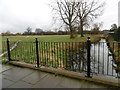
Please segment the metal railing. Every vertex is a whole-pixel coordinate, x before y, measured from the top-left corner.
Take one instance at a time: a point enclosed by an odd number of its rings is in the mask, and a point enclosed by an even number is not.
[[[12,44],[12,41],[9,41],[7,38],[7,46],[8,54],[7,54],[2,57],[8,57],[8,59],[9,61],[14,60],[25,62],[38,65],[36,66],[38,67],[43,66],[56,68],[69,70],[82,73],[85,73],[87,77],[92,77],[92,74],[99,74],[113,76],[117,77],[118,76],[120,71],[116,69],[116,68],[120,67],[119,60],[120,62],[120,45],[118,42],[117,44],[113,43],[110,47],[109,43],[105,42],[101,42],[95,43],[90,41],[90,37],[87,38],[89,39],[85,42],[41,42],[37,40],[37,37],[34,42],[26,42],[22,41],[18,42],[16,46],[13,47],[15,48],[9,49],[11,48],[9,44],[11,42]],[[117,55],[115,51],[116,49],[116,44],[117,46]]]

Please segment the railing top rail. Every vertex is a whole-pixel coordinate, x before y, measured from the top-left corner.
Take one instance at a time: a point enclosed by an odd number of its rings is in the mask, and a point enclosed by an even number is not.
[[[37,42],[49,43],[87,43],[85,42],[64,42],[63,40],[63,42],[51,41],[39,41]]]

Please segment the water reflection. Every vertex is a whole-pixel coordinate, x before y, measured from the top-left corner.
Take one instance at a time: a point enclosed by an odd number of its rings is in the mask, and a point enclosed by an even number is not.
[[[91,68],[93,73],[102,74],[108,75],[117,76],[117,74],[113,67],[114,63],[113,60],[114,62],[112,54],[110,51],[108,45],[107,47],[107,43],[105,39],[101,39],[98,43],[95,44],[94,42],[91,46],[91,65],[92,67]]]

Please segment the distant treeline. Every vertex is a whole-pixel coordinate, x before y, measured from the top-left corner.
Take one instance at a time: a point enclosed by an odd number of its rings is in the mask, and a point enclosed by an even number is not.
[[[57,31],[59,32],[51,31],[43,31],[38,33],[34,32],[30,32],[18,33],[12,34],[14,33],[8,33],[7,32],[5,33],[0,34],[3,36],[12,36],[25,35],[69,35],[71,33],[68,31]],[[101,31],[97,32],[93,31],[84,31],[84,34],[104,34],[110,31],[105,30],[107,31]],[[78,34],[80,33],[75,33]]]

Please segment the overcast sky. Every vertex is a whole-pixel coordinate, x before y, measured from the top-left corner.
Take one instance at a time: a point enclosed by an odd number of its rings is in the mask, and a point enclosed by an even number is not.
[[[0,33],[8,30],[12,32],[13,33],[20,32],[24,32],[27,27],[29,26],[33,28],[33,32],[35,28],[40,28],[46,30],[53,29],[53,22],[52,18],[51,9],[49,5],[50,0],[0,0]],[[118,1],[120,0],[102,0],[106,2],[105,11],[104,9],[104,13],[99,19],[95,21],[98,22],[104,22],[103,29],[109,29],[111,28],[111,24],[115,24],[114,23],[118,24]],[[54,27],[55,29],[55,26]]]

